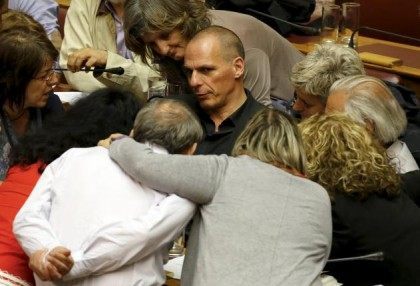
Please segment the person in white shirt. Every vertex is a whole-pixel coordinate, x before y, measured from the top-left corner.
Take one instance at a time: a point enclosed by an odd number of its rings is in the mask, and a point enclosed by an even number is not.
[[[71,149],[47,167],[28,200],[16,217],[14,224],[14,232],[24,251],[28,254],[38,267],[36,272],[42,276],[44,272],[54,268],[60,274],[54,278],[59,278],[63,275],[63,285],[162,285],[165,280],[163,268],[163,260],[169,249],[167,244],[176,237],[191,218],[195,210],[194,204],[175,195],[162,194],[136,182],[126,174],[109,158],[107,149],[100,147]],[[202,138],[203,132],[197,118],[184,104],[174,100],[160,99],[150,103],[140,111],[136,118],[132,135],[138,142],[148,142],[156,153],[175,153],[192,154],[198,141]],[[49,255],[62,245],[71,251],[68,261],[73,259],[75,263],[59,263],[60,256]],[[130,241],[130,229],[134,227],[145,234],[140,241]],[[50,285],[49,282],[42,282],[36,277],[37,285]],[[115,224],[124,226],[115,228]]]

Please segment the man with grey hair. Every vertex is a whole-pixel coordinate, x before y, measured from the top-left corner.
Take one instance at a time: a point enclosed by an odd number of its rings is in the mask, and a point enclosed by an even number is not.
[[[71,149],[47,167],[29,198],[16,217],[14,224],[14,232],[26,253],[31,254],[31,262],[39,276],[52,271],[54,279],[72,280],[70,285],[162,285],[165,280],[163,261],[168,252],[167,244],[175,238],[191,218],[195,210],[194,204],[175,195],[167,195],[153,190],[141,183],[136,182],[119,168],[109,157],[107,149],[100,147]],[[196,116],[183,103],[168,99],[159,99],[150,103],[138,113],[132,135],[134,139],[147,144],[157,153],[164,154],[168,151],[173,153],[192,154],[203,133]],[[54,250],[61,244],[70,250],[74,265],[63,257],[54,254]],[[47,285],[38,279],[36,285]],[[133,240],[133,235],[139,239]]]
[[[318,113],[322,113],[324,110],[330,87],[336,81],[344,77],[354,75],[361,75],[365,74],[362,61],[355,50],[341,45],[330,44],[316,45],[314,50],[308,54],[305,58],[292,67],[291,82],[295,89],[295,100],[292,108],[304,119]]]
[[[405,143],[399,140],[399,137],[403,135],[407,126],[407,119],[404,111],[385,84],[380,80],[373,77],[360,75],[344,78],[334,83],[331,88],[326,104],[325,112],[344,112],[355,121],[365,125],[368,130],[370,130],[374,137],[387,149],[387,153],[391,163],[396,169],[397,173],[406,173],[420,169],[410,151]]]

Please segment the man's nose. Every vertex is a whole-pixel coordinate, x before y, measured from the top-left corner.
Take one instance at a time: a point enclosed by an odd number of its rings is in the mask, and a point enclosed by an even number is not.
[[[292,107],[293,110],[297,112],[302,112],[305,108],[304,104],[302,102],[299,98],[297,98],[294,103]]]
[[[167,56],[169,50],[169,46],[167,42],[168,41],[160,40],[156,40],[154,50],[159,54],[165,56]]]
[[[47,82],[48,85],[50,86],[54,86],[58,84],[60,80],[61,75],[55,72],[51,75],[51,77]]]
[[[199,74],[196,71],[192,71],[189,78],[189,85],[193,88],[199,86],[201,83],[201,78]]]

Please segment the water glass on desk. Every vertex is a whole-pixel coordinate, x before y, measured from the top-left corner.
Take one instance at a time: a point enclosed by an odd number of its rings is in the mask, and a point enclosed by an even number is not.
[[[169,258],[172,258],[179,257],[185,254],[185,230],[183,230],[181,234],[173,243],[172,247],[169,251]]]
[[[338,5],[327,3],[322,6],[322,20],[321,39],[322,43],[336,43],[338,38],[339,26],[341,15],[341,7]]]
[[[342,25],[340,29],[339,36],[339,43],[348,46],[353,32],[355,32],[353,38],[354,48],[357,48],[358,38],[358,34],[360,14],[360,4],[352,2],[347,2],[342,4]]]

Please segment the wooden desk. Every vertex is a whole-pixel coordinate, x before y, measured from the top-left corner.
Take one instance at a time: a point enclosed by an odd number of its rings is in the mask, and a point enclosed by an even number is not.
[[[415,79],[420,79],[420,68],[416,68],[405,65],[403,61],[403,65],[390,68],[372,64],[365,63],[365,66],[379,70],[385,71],[401,75]],[[305,54],[313,50],[315,44],[317,44],[321,41],[319,36],[304,36],[290,35],[287,39],[295,45],[295,47]],[[420,47],[417,47],[409,45],[401,44],[393,42],[380,40],[361,36],[360,35],[358,39],[359,43],[359,47],[375,44],[381,44],[386,45],[392,47],[398,47],[410,50],[418,53],[420,59]]]

